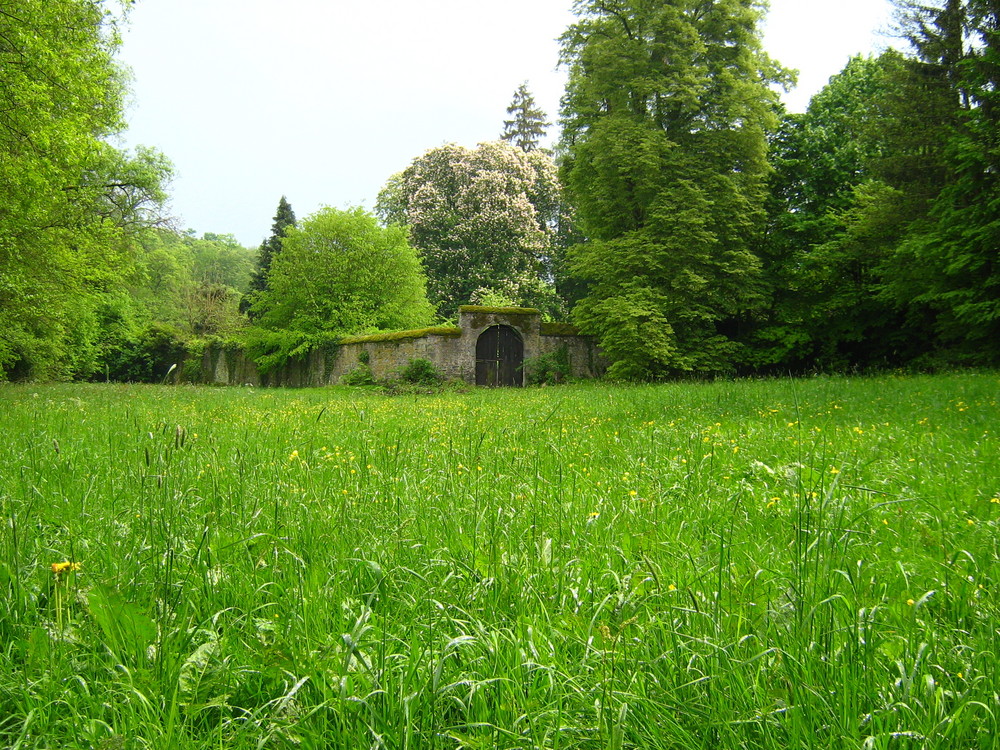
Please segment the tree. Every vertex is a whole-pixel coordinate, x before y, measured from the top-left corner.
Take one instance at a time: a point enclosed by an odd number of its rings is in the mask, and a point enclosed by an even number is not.
[[[412,244],[419,250],[428,276],[429,295],[443,316],[452,316],[460,305],[478,298],[496,294],[521,304],[556,309],[560,305],[554,292],[552,267],[556,252],[561,197],[553,159],[540,151],[525,152],[505,142],[489,142],[472,149],[450,144],[430,150],[413,161],[401,174],[391,178],[379,196],[377,211],[387,223],[409,226]]]
[[[538,148],[540,139],[544,136],[549,123],[544,112],[537,107],[533,96],[527,88],[527,82],[523,82],[517,89],[507,110],[512,119],[504,120],[504,127],[501,139],[511,143],[525,152],[530,152]]]
[[[910,107],[900,106],[897,133],[910,136],[921,131],[934,144],[914,153],[928,178],[918,183],[924,210],[898,244],[885,294],[902,308],[924,307],[940,345],[949,351],[949,360],[986,364],[1000,363],[1000,269],[996,249],[1000,243],[1000,58],[1000,5],[994,0],[898,0],[899,18],[904,36],[911,42],[918,56],[909,65],[911,86]],[[924,93],[925,120],[917,122],[912,92]],[[888,171],[886,180],[900,185],[899,175]],[[897,138],[905,144],[911,139]]]
[[[272,258],[267,287],[253,306],[260,328],[290,331],[307,336],[321,335],[331,336],[419,327],[431,322],[433,311],[426,298],[425,279],[416,253],[407,241],[406,230],[400,226],[381,227],[376,218],[359,208],[343,211],[327,207],[307,218],[300,227],[289,227],[282,241],[282,251]]]
[[[914,338],[911,325],[880,294],[884,282],[885,262],[908,219],[899,194],[880,179],[880,166],[890,152],[896,160],[906,157],[900,149],[888,149],[885,135],[888,100],[895,95],[905,60],[899,52],[889,51],[876,58],[854,57],[811,101],[806,113],[787,116],[771,148],[772,174],[768,229],[761,252],[771,301],[762,325],[753,331],[753,365],[780,370],[868,365],[902,357]]]
[[[248,292],[242,298],[240,304],[240,311],[248,314],[258,296],[269,288],[268,281],[268,275],[274,258],[281,250],[283,238],[289,229],[296,225],[296,218],[291,206],[285,196],[281,196],[273,221],[271,234],[260,246],[256,267],[252,275]]]
[[[762,305],[760,262],[754,252],[763,228],[768,133],[776,127],[776,95],[768,85],[788,78],[761,50],[757,25],[762,11],[754,0],[669,0],[659,2],[579,0],[574,7],[580,19],[562,37],[562,60],[570,69],[564,104],[561,177],[586,241],[570,250],[571,271],[589,285],[573,316],[584,331],[597,336],[612,360],[611,375],[633,378],[657,377],[675,371],[724,369],[733,363],[738,347],[734,340],[740,321]]]
[[[62,378],[89,374],[97,365],[105,309],[122,304],[121,289],[131,270],[130,242],[136,230],[158,221],[170,164],[156,152],[142,148],[133,155],[111,148],[106,139],[122,129],[123,76],[112,59],[119,40],[113,22],[100,3],[89,0],[16,0],[0,10],[0,62],[4,78],[0,94],[0,377]]]

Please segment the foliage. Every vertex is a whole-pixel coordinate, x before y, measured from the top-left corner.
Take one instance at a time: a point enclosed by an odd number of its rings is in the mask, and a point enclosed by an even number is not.
[[[995,245],[996,159],[989,156],[1000,123],[990,122],[993,84],[989,83],[990,57],[996,53],[996,10],[982,14],[983,4],[958,0],[919,2],[899,1],[899,22],[916,55],[887,52],[875,60],[853,60],[814,100],[778,147],[775,228],[769,239],[768,263],[774,285],[775,324],[758,331],[754,357],[799,369],[804,365],[817,367],[882,366],[947,358],[954,362],[985,364],[1000,362],[1000,276],[994,270]]]
[[[400,371],[400,380],[406,383],[429,386],[439,384],[443,378],[434,365],[430,360],[423,358],[413,358]]]
[[[530,385],[553,385],[565,382],[571,375],[571,368],[568,349],[565,345],[552,351],[533,357],[525,358],[523,365],[526,381]]]
[[[883,260],[900,230],[900,212],[893,207],[901,197],[878,180],[878,164],[890,150],[898,160],[900,151],[888,148],[884,134],[887,98],[893,96],[904,61],[900,53],[889,51],[876,58],[855,57],[813,98],[805,114],[787,116],[772,146],[772,175],[769,226],[762,253],[772,306],[752,335],[752,361],[762,368],[775,365],[788,369],[833,368],[887,361],[900,346],[906,322],[879,297]]]
[[[523,307],[501,306],[466,305],[462,305],[459,309],[460,313],[506,314],[521,315],[536,315],[540,312],[537,308]]]
[[[471,301],[478,290],[524,304],[539,297],[540,288],[552,286],[552,261],[556,254],[557,222],[560,212],[560,193],[553,159],[537,150],[526,153],[506,142],[488,142],[471,149],[451,144],[432,149],[413,161],[407,169],[390,180],[378,198],[378,214],[389,224],[409,226],[412,244],[419,250],[428,278],[428,293],[443,317],[451,317],[459,305]]]
[[[123,76],[112,58],[119,42],[114,22],[99,2],[88,0],[17,0],[0,11],[0,60],[4,72],[0,130],[0,377],[61,378],[88,376],[96,369],[102,336],[99,309],[114,303],[131,267],[129,238],[137,228],[157,221],[170,168],[164,157],[146,148],[129,154],[112,148],[105,140],[122,129]]]
[[[310,335],[304,332],[286,329],[267,329],[257,326],[250,326],[234,335],[233,340],[243,348],[249,359],[253,361],[261,374],[266,375],[284,366],[292,359],[306,355],[314,348],[322,343],[330,343],[331,339],[318,335]]]
[[[127,749],[135,745],[177,750],[372,747],[377,732],[384,747],[569,750],[989,749],[996,739],[1000,439],[997,373],[921,377],[771,379],[632,386],[582,384],[550,389],[476,389],[388,397],[371,388],[263,389],[80,384],[0,385],[0,513],[8,523],[0,538],[0,747]]]
[[[425,328],[413,329],[402,331],[388,332],[358,336],[350,336],[342,338],[339,343],[343,344],[367,342],[390,341],[395,341],[407,339],[420,338],[431,335],[453,337],[461,336],[461,329],[456,326],[434,326]]]
[[[544,136],[549,123],[544,112],[536,104],[533,96],[527,87],[526,81],[517,88],[507,112],[512,118],[504,121],[504,127],[501,140],[506,141],[526,152],[532,151],[538,148],[540,139]]]
[[[350,334],[421,327],[428,323],[434,314],[425,294],[425,279],[415,252],[408,243],[405,229],[396,226],[380,227],[374,217],[359,208],[343,211],[327,207],[305,219],[300,227],[289,227],[282,242],[282,252],[273,258],[268,278],[270,287],[261,294],[253,309],[258,316],[257,323],[261,328],[274,331],[282,330],[306,336],[321,333],[332,339]]]
[[[271,234],[261,245],[258,252],[256,267],[251,276],[248,290],[241,300],[240,305],[240,312],[251,314],[251,310],[258,297],[269,288],[268,276],[274,258],[281,250],[281,242],[288,230],[296,225],[295,213],[284,195],[279,201],[273,221]]]
[[[610,372],[618,377],[653,378],[680,371],[724,369],[731,366],[736,347],[726,327],[762,306],[760,261],[754,251],[761,235],[767,173],[766,136],[776,126],[776,95],[768,86],[786,76],[761,50],[757,26],[762,10],[751,0],[729,0],[708,4],[686,0],[657,3],[580,1],[574,6],[580,19],[562,36],[563,60],[569,67],[569,81],[563,107],[563,183],[587,241],[570,249],[570,272],[588,285],[573,314],[582,331],[596,336],[613,363]]]
[[[253,266],[252,252],[241,246],[233,236],[206,233],[199,239],[190,232],[182,235],[164,228],[141,233],[136,244],[136,269],[131,280],[132,294],[140,314],[149,319],[174,325],[193,336],[226,335],[240,327],[242,320],[238,310],[239,300],[248,287]]]
[[[996,137],[1000,129],[1000,7],[990,0],[939,0],[923,3],[899,2],[901,25],[918,55],[908,63],[907,98],[898,103],[893,145],[907,146],[917,169],[886,171],[885,180],[926,209],[910,221],[891,259],[885,296],[912,316],[921,315],[942,346],[962,361],[984,364],[1000,362],[1000,266],[995,262],[1000,233],[1000,146]]]
[[[137,331],[131,338],[118,342],[103,358],[101,370],[94,374],[98,378],[121,382],[146,383],[161,383],[173,367],[180,366],[189,356],[187,338],[181,330],[164,323],[153,322]]]
[[[359,361],[357,366],[343,375],[339,381],[341,385],[354,386],[366,386],[377,385],[377,382],[368,363]]]

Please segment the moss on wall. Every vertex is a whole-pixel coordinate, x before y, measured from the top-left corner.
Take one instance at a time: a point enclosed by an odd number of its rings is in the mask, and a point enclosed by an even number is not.
[[[467,305],[459,307],[459,313],[485,314],[506,315],[539,315],[540,311],[533,308],[505,307],[490,307],[482,306]]]
[[[345,337],[338,342],[342,345],[348,344],[376,342],[399,341],[399,340],[420,338],[430,335],[460,337],[461,329],[454,326],[438,326],[421,329],[357,336]]]
[[[543,321],[540,325],[540,334],[544,336],[575,336],[580,335],[578,328],[574,325],[569,323],[555,322],[547,322]]]

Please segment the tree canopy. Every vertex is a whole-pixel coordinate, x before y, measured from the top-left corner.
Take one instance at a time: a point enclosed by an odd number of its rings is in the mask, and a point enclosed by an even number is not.
[[[800,115],[783,113],[775,91],[792,77],[762,51],[759,27],[765,4],[755,0],[575,0],[577,19],[561,38],[562,62],[569,71],[556,156],[538,147],[548,123],[525,83],[514,94],[500,140],[472,148],[451,144],[430,149],[387,182],[375,207],[385,226],[360,209],[322,210],[299,225],[284,195],[257,258],[226,234],[177,233],[162,218],[171,163],[153,148],[123,151],[111,145],[122,128],[126,77],[114,61],[122,12],[109,13],[112,0],[10,0],[0,12],[0,378],[159,378],[187,345],[196,353],[207,337],[233,336],[263,353],[262,368],[344,334],[421,326],[468,303],[532,306],[557,319],[569,311],[580,328],[598,339],[617,377],[651,380],[689,372],[778,372],[852,368],[1000,364],[1000,93],[1000,9],[995,0],[894,0],[905,50],[851,59]]]
[[[374,216],[359,208],[344,210],[325,208],[306,218],[299,227],[290,227],[284,236],[281,253],[273,257],[268,286],[255,303],[259,326],[266,329],[280,329],[306,334],[344,335],[354,333],[425,326],[432,320],[433,310],[426,297],[426,281],[415,251],[408,243],[405,229],[397,226],[381,227]]]
[[[589,286],[573,313],[583,331],[596,335],[613,360],[611,373],[624,377],[658,377],[672,372],[730,367],[737,345],[729,329],[761,304],[760,262],[754,250],[763,228],[768,134],[776,127],[777,98],[769,84],[784,80],[785,74],[762,52],[757,27],[762,11],[753,0],[634,2],[609,3],[581,0],[574,6],[579,19],[563,36],[563,60],[570,70],[564,102],[561,175],[585,240],[570,251],[570,270]]]
[[[168,161],[150,148],[127,154],[110,146],[106,140],[122,128],[123,75],[112,58],[119,42],[115,25],[101,3],[90,0],[17,0],[0,12],[0,64],[4,74],[0,94],[0,377],[67,377],[88,375],[96,366],[106,309],[121,307],[131,263],[128,238],[137,229],[156,221],[165,195],[162,187],[171,172]]]
[[[525,152],[505,142],[485,142],[472,150],[452,143],[427,151],[400,174],[392,178],[380,194],[377,209],[381,217],[391,224],[408,226],[412,243],[419,250],[428,278],[429,295],[442,315],[452,316],[460,305],[479,300],[481,295],[498,294],[515,303],[549,308],[556,306],[551,269],[556,249],[560,200],[556,169],[551,157],[539,151]]]

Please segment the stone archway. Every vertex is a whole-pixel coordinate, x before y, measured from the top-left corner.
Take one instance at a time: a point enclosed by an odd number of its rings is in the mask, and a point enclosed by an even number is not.
[[[522,337],[515,328],[507,325],[497,324],[485,329],[476,341],[475,381],[477,385],[493,387],[502,386],[523,386],[523,376],[524,345]]]

